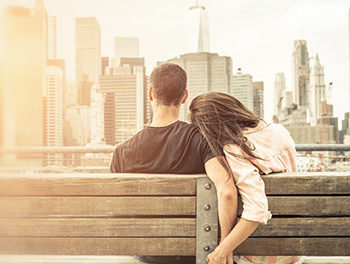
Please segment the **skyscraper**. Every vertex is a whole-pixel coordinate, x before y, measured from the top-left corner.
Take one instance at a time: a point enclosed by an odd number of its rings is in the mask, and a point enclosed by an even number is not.
[[[144,111],[143,109],[144,115],[144,125],[150,124],[152,120],[152,114],[150,101],[148,97],[149,85],[149,79],[147,75],[146,77],[145,62],[144,58],[137,58],[133,57],[129,58],[130,57],[127,58],[120,58],[120,66],[129,66],[131,67],[131,71],[134,75],[138,72],[144,74],[144,78],[143,83],[144,84],[143,91],[144,91],[143,98],[144,103],[143,101]]]
[[[47,75],[47,82],[45,91],[44,95],[45,99],[45,146],[63,146],[63,121],[64,117],[63,108],[63,102],[64,74],[63,69],[57,66],[51,65],[46,66]],[[46,158],[46,165],[56,165],[54,166],[62,165],[62,155],[58,154],[48,154]]]
[[[202,53],[190,53],[182,55],[177,58],[169,59],[167,62],[175,63],[183,67],[187,74],[187,88],[189,92],[189,96],[180,114],[181,119],[185,120],[189,112],[188,108],[193,98],[201,93],[212,92],[214,91],[219,92],[230,93],[231,89],[232,73],[232,58],[225,56],[220,56],[215,53],[200,52]]]
[[[199,4],[198,0],[194,4],[192,0],[192,2],[188,12],[186,21],[187,35],[187,52],[210,52],[209,24],[209,17],[207,12],[204,6]]]
[[[33,10],[26,8],[15,6],[8,7],[4,10],[3,17],[3,29],[4,50],[3,67],[3,93],[4,98],[3,102],[4,120],[3,124],[4,128],[4,138],[3,142],[6,147],[20,146],[42,146],[44,142],[44,118],[43,93],[46,81],[45,70],[47,59],[47,19],[46,12],[41,1],[37,1],[37,5]]]
[[[85,146],[91,142],[91,107],[84,105],[74,105],[65,110],[65,118],[68,124],[71,128],[71,133],[70,138],[65,139],[70,145],[74,145]]]
[[[310,111],[310,122],[313,126],[317,124],[319,119],[321,116],[321,104],[323,101],[327,101],[326,86],[325,87],[324,76],[324,67],[321,65],[318,54],[316,54],[315,61],[313,66],[311,69],[310,79],[309,92],[309,99],[310,105],[309,103]]]
[[[284,73],[277,73],[275,77],[274,86],[273,101],[274,107],[273,112],[274,116],[275,116],[279,117],[281,113],[282,107],[283,96],[284,92],[286,89],[286,82]]]
[[[144,94],[144,125],[146,126],[151,124],[152,122],[153,114],[150,100],[149,99],[150,80],[150,76],[146,76],[146,82]]]
[[[49,16],[48,19],[48,58],[49,60],[53,60],[56,59],[56,17],[52,16]]]
[[[91,128],[91,142],[93,145],[100,144],[104,141],[104,100],[103,95],[98,85],[94,85],[92,88],[91,93],[91,108],[90,106],[91,116],[90,118],[91,122],[90,126]]]
[[[243,74],[241,70],[241,68],[239,68],[237,74],[233,75],[232,82],[232,95],[235,97],[245,105],[249,110],[254,111],[254,92],[252,80],[252,76],[249,74]]]
[[[116,67],[116,68],[112,75],[108,75],[100,76],[100,84],[101,90],[104,95],[105,99],[104,111],[105,115],[105,140],[107,144],[113,145],[124,142],[144,127],[144,107],[143,103],[144,93],[144,80],[145,82],[143,67],[139,66],[134,67],[134,69],[129,65]]]
[[[109,57],[102,57],[101,60],[101,75],[105,75],[105,71],[108,66],[109,68]]]
[[[137,38],[119,37],[115,37],[115,57],[114,66],[119,66],[121,57],[122,58],[138,58],[139,56],[139,39]]]
[[[76,24],[76,79],[78,91],[78,103],[81,105],[90,105],[91,91],[91,86],[98,84],[98,77],[101,73],[101,68],[100,27],[98,22],[95,17],[78,17],[75,22]]]
[[[258,116],[262,118],[264,118],[264,83],[260,81],[261,82],[253,82],[254,108],[253,106],[254,110],[253,112]]]
[[[309,101],[308,94],[309,96],[308,90],[310,74],[309,61],[309,56],[307,48],[307,44],[306,40],[294,40],[293,62],[293,66],[292,75],[293,80],[294,102],[299,106],[303,106],[308,107]]]
[[[2,62],[0,59],[0,146],[3,146],[4,132],[4,96],[4,90],[3,73]]]

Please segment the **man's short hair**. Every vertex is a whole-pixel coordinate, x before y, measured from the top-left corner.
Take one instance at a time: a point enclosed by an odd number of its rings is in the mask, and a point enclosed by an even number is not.
[[[150,78],[150,83],[153,89],[153,95],[156,100],[161,104],[166,106],[170,106],[174,105],[179,106],[184,95],[186,88],[187,81],[187,77],[186,73],[183,68],[176,64],[170,63],[166,63],[158,66],[152,71]]]

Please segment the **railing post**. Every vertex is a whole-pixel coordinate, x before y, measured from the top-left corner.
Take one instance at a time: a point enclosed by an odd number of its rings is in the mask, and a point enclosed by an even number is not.
[[[214,250],[218,243],[218,219],[217,198],[215,186],[209,178],[206,177],[202,178],[198,178],[197,183],[197,199],[196,222],[196,264],[202,264],[206,263],[206,258],[208,254]]]

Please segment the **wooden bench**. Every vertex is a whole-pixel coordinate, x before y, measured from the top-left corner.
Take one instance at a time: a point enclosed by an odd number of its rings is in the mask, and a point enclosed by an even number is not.
[[[158,175],[136,174],[45,174],[23,175],[7,174],[0,176],[0,254],[101,255],[125,255],[196,256],[197,263],[205,263],[206,255],[215,248],[218,242],[217,200],[214,186],[205,175]],[[247,255],[298,255],[321,256],[350,256],[350,173],[295,173],[293,174],[275,174],[263,176],[273,217],[267,225],[261,225],[252,236],[236,250],[236,254]]]

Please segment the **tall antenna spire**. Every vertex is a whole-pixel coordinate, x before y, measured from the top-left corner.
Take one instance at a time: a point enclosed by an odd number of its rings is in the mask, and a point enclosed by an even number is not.
[[[189,7],[189,15],[191,19],[189,22],[190,23],[189,28],[190,26],[189,35],[189,39],[191,43],[189,45],[189,52],[209,52],[209,19],[208,14],[204,6],[200,2],[199,0],[194,1],[192,0],[190,4],[194,5]]]

